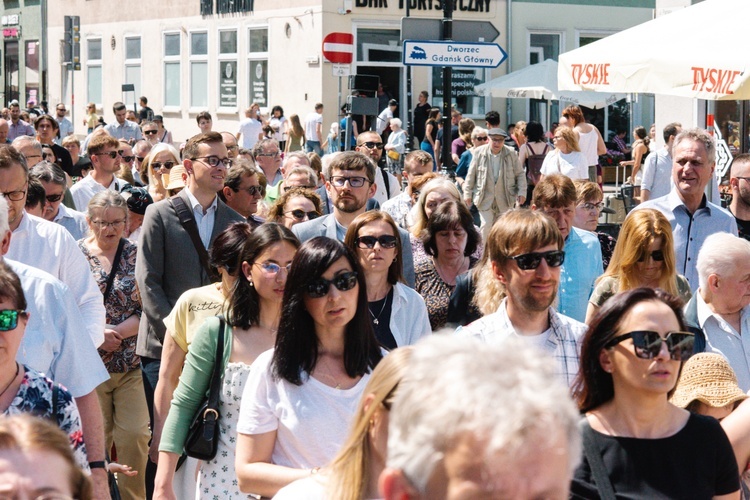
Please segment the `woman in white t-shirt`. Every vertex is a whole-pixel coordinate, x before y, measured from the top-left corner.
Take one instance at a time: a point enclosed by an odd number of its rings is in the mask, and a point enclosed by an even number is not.
[[[565,126],[558,126],[553,137],[553,141],[556,149],[545,157],[541,170],[541,179],[548,175],[555,174],[562,174],[567,176],[573,180],[582,179],[588,179],[588,165],[585,156],[581,153],[575,131],[569,127]]]
[[[283,486],[314,473],[332,459],[343,444],[371,371],[383,357],[370,323],[364,275],[355,255],[339,241],[324,237],[316,237],[306,242],[296,254],[289,272],[275,348],[259,356],[244,388],[237,430],[236,470],[241,491],[271,497]]]
[[[274,131],[274,139],[279,143],[279,150],[284,151],[286,143],[288,128],[288,121],[284,114],[283,107],[277,105],[272,108],[271,117],[268,122]]]
[[[572,105],[565,108],[562,113],[560,123],[569,127],[573,128],[577,135],[580,150],[586,159],[588,180],[601,184],[600,174],[597,169],[599,161],[599,155],[606,154],[606,146],[600,132],[594,125],[587,123],[580,107]]]

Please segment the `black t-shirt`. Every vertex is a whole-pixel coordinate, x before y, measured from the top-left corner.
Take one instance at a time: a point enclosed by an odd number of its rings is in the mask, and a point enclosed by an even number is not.
[[[609,478],[618,499],[710,499],[715,496],[728,494],[738,491],[740,487],[737,465],[732,447],[718,421],[711,417],[691,414],[685,426],[673,436],[659,439],[648,439],[613,437],[594,431],[595,443],[601,454]],[[594,499],[600,497],[593,479],[586,455],[576,471],[572,482],[570,499]]]
[[[452,126],[451,127],[451,143],[459,137],[458,126],[454,125]],[[439,140],[442,144],[443,140],[443,128],[442,128],[438,131],[437,136],[437,140]]]
[[[392,287],[390,291],[383,299],[368,303],[371,319],[377,340],[382,346],[388,350],[392,350],[398,347],[390,329],[390,321],[394,292]]]
[[[428,102],[423,104],[417,104],[414,110],[414,122],[413,127],[414,131],[414,135],[420,142],[424,139],[426,123],[431,106]]]
[[[54,152],[57,159],[57,165],[61,167],[66,173],[72,177],[78,175],[76,176],[80,176],[80,168],[76,174],[72,160],[69,152],[63,147],[53,143],[49,145]]]
[[[738,228],[738,232],[739,236],[747,240],[750,240],[750,221],[745,221],[735,217]]]

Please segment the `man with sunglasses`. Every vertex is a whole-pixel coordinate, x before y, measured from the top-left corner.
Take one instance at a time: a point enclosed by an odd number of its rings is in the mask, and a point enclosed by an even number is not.
[[[601,249],[597,235],[573,226],[577,199],[577,192],[573,181],[565,175],[554,174],[546,176],[536,186],[533,192],[531,208],[545,213],[554,219],[564,240],[565,262],[562,266],[558,293],[559,297],[558,312],[578,321],[585,321],[589,300],[597,279],[603,272],[603,265]]]
[[[497,311],[457,330],[462,334],[470,335],[492,343],[504,341],[512,337],[518,337],[544,351],[554,360],[558,377],[568,385],[572,385],[578,371],[581,340],[587,329],[586,325],[554,310],[553,306],[561,278],[561,269],[569,257],[564,250],[565,242],[554,220],[544,213],[522,209],[514,209],[505,213],[494,226],[487,241],[494,276],[501,283],[507,294]]]
[[[732,195],[732,200],[728,208],[735,218],[738,228],[738,232],[740,237],[750,240],[750,154],[744,153],[734,157],[731,166],[730,181],[730,187]]]
[[[158,135],[158,126],[155,122],[151,121],[145,121],[140,124],[142,134],[144,139],[153,146],[157,145],[160,141]]]
[[[253,228],[257,227],[265,221],[254,215],[258,208],[258,203],[263,197],[263,189],[261,185],[257,171],[248,160],[240,159],[235,162],[227,174],[224,183],[224,187],[219,193],[220,198],[232,209],[247,219],[247,221]]]
[[[89,202],[94,195],[107,189],[119,192],[124,184],[114,175],[120,171],[120,151],[122,144],[112,136],[106,135],[101,135],[93,137],[88,146],[88,153],[93,168],[90,174],[72,186],[70,190],[77,210],[86,213]]]
[[[359,215],[366,211],[367,200],[372,196],[376,188],[374,184],[376,166],[368,157],[359,152],[347,151],[336,156],[331,162],[329,168],[329,177],[326,183],[326,191],[333,204],[333,212],[313,220],[294,225],[292,230],[302,242],[317,236],[326,236],[343,242],[349,224]],[[412,251],[408,233],[399,227],[402,246],[403,274],[406,283],[413,288],[415,279]]]
[[[403,229],[408,230],[410,226],[410,222],[408,216],[413,206],[412,196],[413,192],[412,184],[414,180],[429,172],[433,171],[434,163],[431,155],[425,151],[415,150],[406,155],[404,162],[403,176],[407,183],[405,190],[400,194],[386,201],[382,206],[382,210],[390,214],[396,223]]]
[[[359,134],[357,138],[356,146],[355,150],[368,156],[372,159],[376,166],[375,177],[376,192],[371,196],[381,205],[388,200],[397,196],[401,193],[401,188],[397,178],[385,169],[381,162],[383,155],[384,144],[382,139],[378,133],[373,131],[367,131]]]
[[[86,236],[89,231],[88,223],[84,214],[66,207],[62,202],[67,186],[65,174],[59,166],[45,161],[39,163],[29,170],[29,178],[33,178],[39,181],[45,190],[45,200],[42,217],[46,220],[59,224],[65,228],[76,241]]]
[[[59,132],[58,137],[55,138],[55,144],[62,146],[62,141],[64,138],[74,134],[74,128],[72,122],[66,117],[67,111],[66,107],[64,103],[59,103],[56,107],[56,114],[54,118],[58,125]]]

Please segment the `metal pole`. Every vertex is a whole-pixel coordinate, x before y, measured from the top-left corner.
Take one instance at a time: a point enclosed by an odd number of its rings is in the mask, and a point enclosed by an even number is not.
[[[41,51],[41,59],[40,63],[41,77],[40,81],[41,85],[40,94],[41,100],[38,95],[37,102],[38,105],[42,100],[46,101],[48,100],[47,91],[47,53],[48,52],[47,45],[47,0],[41,0],[41,30],[42,36],[40,37]]]
[[[407,144],[405,152],[408,154],[412,149],[413,134],[414,112],[412,106],[413,102],[412,97],[412,67],[410,65],[406,67],[406,111],[405,115],[407,122],[407,127],[406,127],[408,138]],[[405,0],[406,6],[406,18],[410,17],[410,0]]]
[[[443,125],[442,160],[442,172],[446,174],[455,172],[451,156],[451,111],[452,89],[452,69],[448,66],[443,66]],[[442,40],[452,40],[452,25],[453,5],[453,1],[443,1],[444,10],[443,29]]]
[[[72,64],[70,65],[71,71],[71,118],[73,125],[75,131],[75,123],[76,125],[75,116],[75,81],[74,77],[75,73],[74,65]],[[64,95],[63,100],[64,102]]]

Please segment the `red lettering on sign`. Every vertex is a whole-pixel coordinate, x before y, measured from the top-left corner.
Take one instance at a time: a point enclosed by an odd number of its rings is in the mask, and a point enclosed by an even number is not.
[[[737,70],[725,70],[714,68],[710,68],[692,67],[693,75],[693,85],[692,90],[710,92],[720,94],[734,94],[730,87],[734,82],[736,78],[741,72]]]
[[[591,84],[592,85],[609,85],[609,72],[610,63],[605,63],[603,64],[572,64],[572,73],[574,84],[579,85]]]

